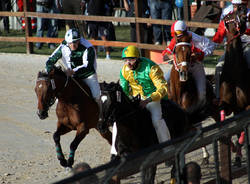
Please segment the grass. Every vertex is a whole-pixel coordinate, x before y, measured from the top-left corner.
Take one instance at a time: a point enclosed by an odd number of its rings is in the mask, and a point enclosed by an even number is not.
[[[7,42],[0,42],[0,52],[7,53],[26,53],[26,45],[25,43]],[[123,41],[127,42],[130,41],[130,27],[128,26],[115,26],[116,38],[119,41]],[[217,63],[219,56],[209,56],[204,59],[204,65],[207,67],[214,67]],[[51,55],[54,50],[49,49],[47,44],[43,44],[45,45],[39,50],[34,47],[34,54],[45,55]],[[25,35],[24,31],[11,30],[10,33],[1,33],[1,36],[7,36],[12,37],[10,36],[19,37],[24,37]],[[111,58],[113,59],[120,60],[121,58],[121,53],[123,48],[113,47],[113,51],[111,53]],[[99,51],[98,54],[98,58],[105,58],[105,52]],[[59,30],[59,34],[58,37],[63,38],[65,33],[65,30]],[[35,36],[35,33],[32,34]],[[43,35],[46,35],[46,31],[45,34]]]

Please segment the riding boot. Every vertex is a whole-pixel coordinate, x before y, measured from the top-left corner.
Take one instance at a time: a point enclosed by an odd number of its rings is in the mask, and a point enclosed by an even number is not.
[[[103,112],[101,99],[95,99],[96,103],[97,102],[99,109],[99,117],[97,127],[100,132],[100,133],[104,134],[107,130],[107,128],[108,128],[106,124],[103,120]]]

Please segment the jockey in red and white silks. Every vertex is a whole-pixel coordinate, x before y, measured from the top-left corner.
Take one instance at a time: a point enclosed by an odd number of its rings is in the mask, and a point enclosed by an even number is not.
[[[194,62],[189,68],[189,72],[193,74],[192,75],[194,78],[196,85],[198,91],[199,105],[203,105],[206,101],[206,80],[204,67],[202,62],[204,58],[204,56],[207,56],[212,54],[216,46],[216,44],[207,38],[203,36],[200,36],[192,32],[187,30],[185,23],[182,21],[176,21],[172,26],[175,28],[170,30],[174,30],[174,33],[171,33],[172,37],[175,34],[182,34],[182,32],[186,31],[192,38],[192,43],[191,41],[192,47],[192,54],[195,54],[198,62]],[[167,54],[170,58],[173,57],[173,51],[176,44],[176,41],[174,36],[167,48],[163,51],[163,55]],[[167,74],[166,73],[165,78],[168,82],[169,84],[170,78],[170,74],[171,70],[169,70]]]

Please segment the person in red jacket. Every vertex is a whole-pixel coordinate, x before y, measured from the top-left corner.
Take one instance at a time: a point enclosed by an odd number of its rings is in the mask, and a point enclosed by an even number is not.
[[[248,16],[247,24],[247,28],[245,32],[241,37],[241,39],[243,46],[243,56],[245,57],[248,64],[248,68],[250,68],[250,44],[249,46],[250,40],[250,25],[248,21],[249,21],[250,10],[248,8],[247,13],[247,18]],[[221,56],[215,70],[215,82],[216,96],[218,100],[219,98],[219,87],[220,75],[222,71],[222,67],[224,63],[225,55],[225,54]],[[222,43],[224,40],[226,36],[227,31],[226,30],[225,25],[223,20],[221,20],[218,27],[217,31],[214,36],[212,40],[216,43]],[[235,12],[240,10],[238,9],[246,8],[247,6],[247,0],[232,0],[232,4],[233,8],[231,8],[231,11],[227,12],[229,14]],[[225,17],[226,15],[222,16]]]
[[[35,12],[35,2],[36,4],[35,0],[28,0],[29,7],[28,5],[27,11],[34,12]],[[18,11],[24,11],[23,8],[23,0],[17,0]],[[31,17],[31,24],[32,30],[36,30],[36,19],[33,17]],[[24,17],[21,17],[22,25],[22,29],[25,29],[25,21]]]
[[[192,36],[192,57],[196,57],[196,62],[189,68],[189,72],[191,72],[194,78],[198,92],[199,104],[197,104],[197,106],[201,106],[205,104],[206,100],[206,80],[204,67],[202,62],[204,58],[204,56],[207,56],[212,54],[216,46],[216,44],[207,38],[203,36],[200,36],[191,31],[187,31],[187,28],[185,22],[179,20],[173,23],[171,30],[171,34],[173,37],[170,43],[167,48],[163,51],[162,56],[167,55],[169,59],[173,59],[173,51],[176,43],[175,36],[175,35],[188,34]],[[171,70],[169,70],[165,76],[165,78],[169,84]]]

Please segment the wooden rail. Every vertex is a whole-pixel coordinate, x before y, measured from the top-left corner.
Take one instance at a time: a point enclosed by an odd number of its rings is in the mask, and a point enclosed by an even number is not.
[[[12,16],[25,17],[27,20],[31,18],[29,17],[46,18],[52,19],[69,20],[90,21],[113,22],[123,22],[139,24],[145,23],[165,25],[172,25],[175,20],[166,20],[146,18],[134,17],[126,17],[100,16],[90,16],[70,14],[52,14],[48,13],[28,12],[29,11],[21,12],[11,12],[1,11],[0,16]],[[25,37],[0,37],[1,42],[26,42],[26,53],[33,53],[33,47],[32,43],[38,42],[53,43],[60,43],[64,38],[33,37],[29,28],[26,28],[25,33]],[[164,45],[143,44],[139,42],[132,42],[110,41],[88,40],[94,45],[99,46],[124,47],[130,45],[134,45],[141,49],[152,50],[164,50],[166,46]],[[211,28],[217,28],[219,24],[215,23],[207,23],[199,22],[185,21],[188,27]],[[213,54],[216,55],[221,55],[225,52],[221,50],[215,50]],[[24,0],[24,4],[27,2]]]

